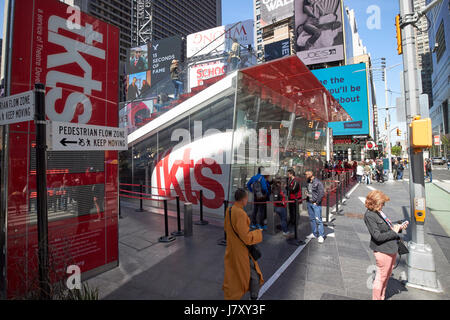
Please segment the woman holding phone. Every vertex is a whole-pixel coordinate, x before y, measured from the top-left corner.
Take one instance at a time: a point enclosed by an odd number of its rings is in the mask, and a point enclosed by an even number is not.
[[[366,199],[365,204],[367,210],[364,217],[364,221],[371,236],[370,247],[374,252],[377,268],[376,276],[373,285],[372,300],[384,300],[387,285],[389,278],[392,273],[398,252],[400,236],[399,234],[408,227],[408,221],[403,221],[391,222],[389,218],[382,211],[385,203],[391,199],[388,196],[379,190],[374,190],[369,193]]]

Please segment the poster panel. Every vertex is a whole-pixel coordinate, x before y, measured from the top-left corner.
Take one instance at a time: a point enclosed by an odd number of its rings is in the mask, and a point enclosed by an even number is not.
[[[296,39],[295,43],[297,55],[303,62],[306,66],[307,65],[344,60],[344,42],[342,12],[342,4],[341,0],[295,0],[295,21]]]
[[[266,62],[287,56],[289,56],[291,53],[290,43],[290,39],[285,39],[280,41],[279,41],[265,45],[264,48],[264,58]]]
[[[311,71],[321,82],[325,87],[341,105],[352,118],[352,121],[338,122],[330,122],[328,127],[332,128],[334,136],[353,135],[368,135],[370,130],[369,115],[369,106],[367,80],[366,63],[313,70]]]
[[[149,69],[149,54],[148,45],[143,45],[141,46],[129,49],[129,57],[128,61],[129,61],[127,73],[130,74],[139,73],[145,71]]]
[[[287,18],[293,16],[294,12],[294,0],[260,0],[260,13],[261,17],[260,22],[261,27],[264,27]]]
[[[226,74],[226,64],[224,60],[218,60],[198,65],[191,67],[189,72],[190,88],[194,88],[202,85],[204,80],[219,76]]]
[[[148,94],[151,87],[151,71],[146,71],[138,73],[129,75],[127,83],[127,101],[132,101],[136,99],[143,98]]]
[[[15,2],[13,25],[10,82],[12,95],[34,89],[35,82],[47,85],[45,99],[47,120],[54,121],[116,127],[118,123],[118,93],[119,29],[55,0],[23,0]],[[47,185],[49,214],[49,249],[53,275],[64,277],[67,265],[77,265],[84,273],[109,264],[116,265],[118,257],[117,220],[118,212],[118,151],[56,151],[48,153]],[[8,172],[8,185],[7,264],[8,297],[17,297],[31,289],[37,279],[37,246],[35,129],[34,122],[22,122],[10,125]],[[73,13],[79,14],[79,20],[73,20]]]

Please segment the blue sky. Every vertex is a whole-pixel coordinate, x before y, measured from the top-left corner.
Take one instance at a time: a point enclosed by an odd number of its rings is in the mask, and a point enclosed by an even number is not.
[[[376,1],[370,0],[344,0],[345,5],[351,9],[354,9],[360,36],[369,53],[374,60],[385,56],[388,66],[392,66],[402,62],[402,56],[398,55],[396,50],[397,46],[395,35],[395,15],[399,13],[398,1],[394,0],[380,0]],[[253,0],[222,0],[223,12],[223,23],[226,24],[235,22],[241,20],[253,18]],[[400,92],[400,73],[403,69],[402,64],[388,71],[387,76],[390,90],[394,92]],[[369,29],[367,25],[367,21],[370,15],[367,11],[368,7],[374,5],[379,5],[381,10],[380,19],[380,29]],[[384,82],[376,81],[376,94],[378,107],[385,106]],[[388,96],[388,101],[390,106],[395,105],[395,100],[399,95],[391,92]],[[393,109],[391,112],[391,128],[397,126],[396,113]],[[379,110],[379,117],[380,123],[384,123],[385,114],[385,110]],[[394,132],[392,135],[392,141],[396,141],[397,137]],[[384,131],[384,124],[381,130]]]

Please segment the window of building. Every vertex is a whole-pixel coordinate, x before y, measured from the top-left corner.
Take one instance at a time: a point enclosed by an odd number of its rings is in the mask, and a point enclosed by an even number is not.
[[[436,47],[436,52],[437,62],[439,62],[443,55],[446,49],[445,37],[444,24],[442,20],[441,22],[436,35],[436,42],[438,45],[437,49]]]

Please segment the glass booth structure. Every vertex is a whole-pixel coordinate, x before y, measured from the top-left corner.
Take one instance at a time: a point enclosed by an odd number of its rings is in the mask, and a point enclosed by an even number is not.
[[[331,121],[346,121],[351,118],[320,82],[295,55],[234,72],[132,133],[128,136],[129,150],[120,154],[119,168],[120,182],[126,184],[145,185],[145,193],[150,193],[155,197],[173,197],[178,194],[181,201],[198,205],[200,190],[203,191],[204,214],[211,217],[223,218],[223,200],[232,200],[234,191],[243,186],[262,167],[262,174],[272,177],[286,177],[288,168],[293,168],[300,177],[308,168],[320,176],[327,153],[327,123]]]

